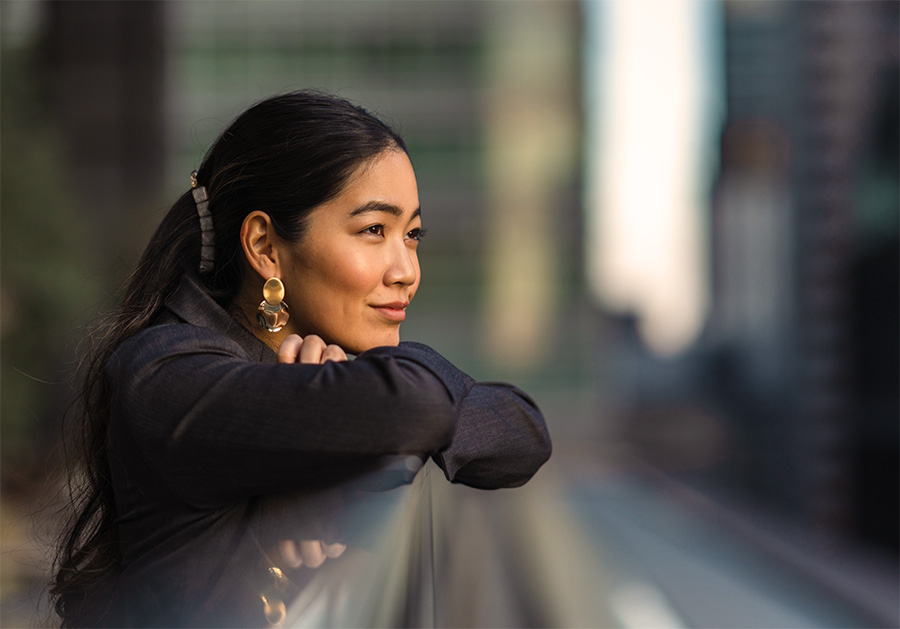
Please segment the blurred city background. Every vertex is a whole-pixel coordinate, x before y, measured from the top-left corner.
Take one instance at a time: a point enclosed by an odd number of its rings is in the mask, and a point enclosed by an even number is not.
[[[400,129],[410,147],[428,236],[419,249],[424,279],[402,336],[428,343],[477,378],[510,381],[531,392],[546,414],[555,446],[553,460],[522,490],[459,493],[466,519],[469,575],[486,581],[454,595],[469,614],[455,621],[475,626],[897,627],[899,623],[898,308],[900,5],[896,1],[552,0],[55,2],[3,0],[0,162],[2,517],[2,627],[53,624],[43,600],[60,476],[61,418],[70,399],[85,326],[111,303],[162,215],[183,191],[208,146],[236,114],[267,95],[299,88],[323,89],[364,105]]]

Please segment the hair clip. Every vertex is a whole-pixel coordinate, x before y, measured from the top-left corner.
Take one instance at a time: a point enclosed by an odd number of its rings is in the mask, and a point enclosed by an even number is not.
[[[198,173],[195,169],[191,174],[192,195],[195,203],[201,226],[201,258],[199,270],[201,274],[210,272],[214,269],[215,259],[215,235],[212,217],[208,207],[209,201],[206,187],[198,184]]]

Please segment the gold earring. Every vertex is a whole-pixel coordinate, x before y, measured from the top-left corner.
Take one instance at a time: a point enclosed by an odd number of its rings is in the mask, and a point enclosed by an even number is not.
[[[257,317],[260,325],[269,332],[279,332],[289,320],[289,310],[287,304],[283,301],[285,290],[283,283],[278,277],[271,277],[265,283],[263,289],[264,300],[259,304]]]

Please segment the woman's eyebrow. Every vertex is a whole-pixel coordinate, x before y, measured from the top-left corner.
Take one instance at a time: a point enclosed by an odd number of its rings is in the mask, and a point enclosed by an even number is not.
[[[371,212],[382,212],[390,214],[399,218],[403,216],[403,210],[394,204],[376,201],[371,201],[351,211],[348,216],[352,217]],[[415,218],[421,214],[421,209],[417,208],[412,214],[411,218]]]

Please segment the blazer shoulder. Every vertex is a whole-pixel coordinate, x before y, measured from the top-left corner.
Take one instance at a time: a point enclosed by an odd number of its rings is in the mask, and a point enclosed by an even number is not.
[[[172,322],[153,325],[124,341],[112,354],[115,362],[135,362],[156,361],[169,356],[174,357],[187,354],[206,353],[223,355],[250,360],[251,358],[241,345],[226,335],[211,329],[183,322]]]

